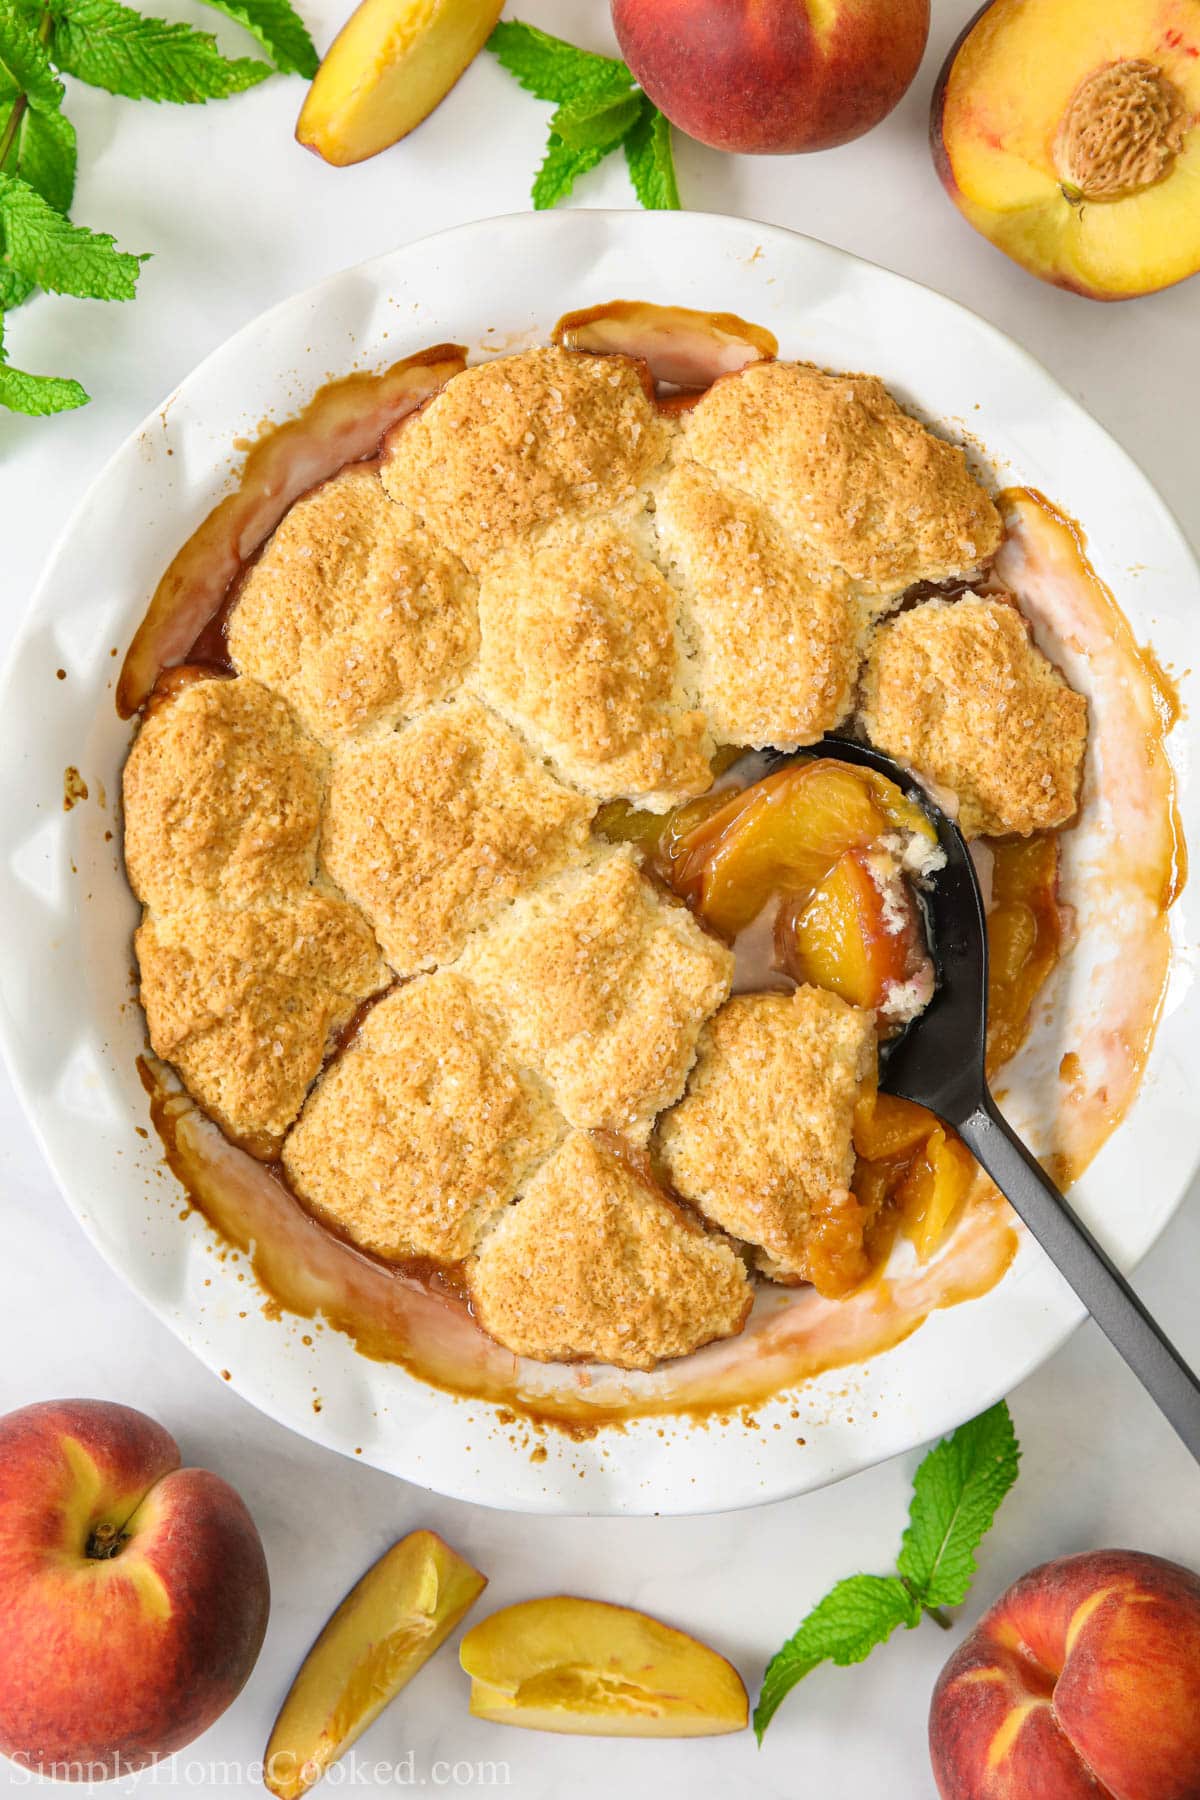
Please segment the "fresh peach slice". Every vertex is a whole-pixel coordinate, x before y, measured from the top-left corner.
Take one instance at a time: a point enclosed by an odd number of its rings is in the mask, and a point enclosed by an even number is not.
[[[433,1533],[418,1530],[401,1540],[367,1571],[330,1618],[299,1670],[276,1721],[264,1756],[264,1785],[282,1800],[294,1800],[306,1792],[362,1733],[448,1637],[485,1587],[487,1580]]]
[[[976,1165],[963,1144],[939,1125],[934,1130],[899,1189],[898,1199],[907,1230],[921,1261],[926,1261],[941,1241],[949,1223],[970,1188]]]
[[[459,1660],[472,1681],[470,1711],[478,1718],[540,1730],[600,1736],[688,1737],[736,1732],[748,1724],[746,1687],[727,1660],[689,1636],[637,1611],[591,1600],[560,1596],[524,1602],[501,1610],[474,1627],[463,1640]]]
[[[407,135],[439,104],[483,46],[500,16],[503,0],[363,0],[331,45],[308,92],[295,131],[299,142],[340,167],[362,161]]]
[[[1200,11],[1177,0],[991,0],[951,50],[935,93],[931,126],[934,159],[946,189],[969,222],[1008,255],[1045,279],[1094,298],[1119,299],[1161,288],[1200,270]]]

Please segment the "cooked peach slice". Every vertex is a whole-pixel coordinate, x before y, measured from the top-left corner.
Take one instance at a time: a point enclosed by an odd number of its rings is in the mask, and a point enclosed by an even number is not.
[[[264,1757],[264,1785],[282,1800],[294,1800],[308,1790],[361,1734],[447,1638],[485,1587],[487,1580],[434,1533],[418,1530],[398,1542],[367,1572],[337,1608],[311,1648],[294,1681],[276,1721]]]
[[[876,872],[872,853],[852,850],[842,856],[808,901],[781,908],[777,923],[777,942],[782,964],[798,981],[830,990],[852,1005],[887,1015],[893,993],[907,986],[927,959],[916,907],[903,880],[892,871]]]
[[[899,1188],[898,1199],[907,1230],[921,1261],[926,1261],[940,1243],[951,1220],[970,1188],[976,1166],[972,1157],[960,1140],[938,1125]]]
[[[1008,255],[1042,278],[1097,299],[1118,299],[1162,288],[1200,270],[1200,11],[1177,0],[991,0],[951,50],[935,93],[931,126],[934,157],[944,185],[967,220]]]
[[[730,938],[753,921],[771,895],[782,891],[796,896],[811,894],[846,850],[871,843],[887,830],[887,820],[860,773],[827,759],[794,763],[735,794],[728,802],[670,844],[671,878],[678,891],[695,902],[705,921]]]
[[[937,1127],[936,1117],[924,1107],[889,1093],[866,1094],[855,1110],[854,1143],[857,1156],[871,1162],[899,1157],[914,1151],[925,1142]]]
[[[992,905],[988,915],[989,971],[988,1067],[994,1072],[1016,1052],[1027,1033],[1034,1001],[1058,960],[1062,948],[1063,919],[1057,896],[1059,851],[1055,838],[1043,836],[1019,841],[1001,841],[993,844]]]
[[[441,102],[485,43],[502,11],[502,0],[362,0],[330,47],[309,90],[296,126],[297,141],[340,167],[362,161],[407,135]]]
[[[463,1640],[459,1660],[472,1681],[470,1710],[476,1717],[538,1730],[601,1736],[690,1737],[739,1731],[747,1725],[749,1700],[737,1671],[722,1657],[693,1638],[637,1611],[591,1600],[560,1596],[524,1602],[501,1610],[474,1627]]]

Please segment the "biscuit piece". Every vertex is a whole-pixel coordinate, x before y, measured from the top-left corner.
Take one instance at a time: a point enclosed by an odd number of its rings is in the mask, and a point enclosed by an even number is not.
[[[364,1248],[390,1259],[425,1257],[449,1264],[472,1251],[481,1229],[515,1195],[518,1185],[558,1141],[564,1128],[538,1083],[508,1061],[497,1031],[481,1012],[467,983],[446,972],[418,978],[373,1006],[343,1054],[318,1083],[284,1145],[283,1162],[296,1192]]]
[[[532,553],[489,564],[481,579],[479,599],[481,650],[475,681],[483,695],[547,757],[560,775],[600,800],[625,796],[656,812],[704,792],[711,784],[710,745],[703,713],[686,709],[678,685],[675,639],[676,595],[657,569],[611,530],[601,530],[585,541],[552,541]]]
[[[653,1117],[681,1093],[701,1026],[729,992],[734,959],[727,948],[705,933],[686,909],[665,899],[640,875],[632,853],[622,849],[570,871],[515,904],[489,931],[469,944],[459,966],[504,1023],[517,1054],[544,1076],[569,1123],[583,1129],[609,1129],[643,1142]]]
[[[395,724],[447,695],[474,652],[477,640],[473,581],[461,564],[433,539],[408,510],[388,499],[375,470],[353,465],[294,504],[247,575],[229,622],[227,643],[235,667],[284,694],[309,732],[326,743],[376,722]]]
[[[253,679],[204,679],[188,683],[146,716],[126,761],[123,778],[126,867],[133,890],[144,903],[162,911],[204,900],[234,906],[301,892],[311,880],[315,869],[326,755],[300,731],[286,702]]]
[[[744,495],[720,488],[696,463],[681,463],[657,496],[656,525],[662,547],[674,565],[682,596],[682,633],[692,652],[692,679],[717,741],[745,746],[791,748],[813,742],[843,721],[852,707],[857,674],[865,648],[866,611],[843,574],[802,553],[765,511]]]
[[[964,598],[956,602],[927,601],[879,627],[864,672],[860,718],[867,735],[876,746],[959,796],[959,824],[968,835],[1025,834],[1062,825],[1076,814],[1087,727],[1087,704],[1033,643],[1026,621],[1010,598]]]
[[[969,473],[963,451],[931,433],[898,407],[880,380],[868,375],[828,375],[807,364],[763,361],[716,382],[684,420],[686,451],[727,483],[741,488],[772,510],[787,530],[876,594],[895,594],[918,580],[938,581],[973,574],[993,556],[1002,535],[999,514],[990,497]]]
[[[259,1155],[274,1156],[284,1131],[298,1113],[332,1040],[362,1000],[385,986],[390,978],[365,919],[341,899],[314,889],[290,905],[260,905],[232,912],[200,906],[164,918],[149,914],[134,937],[144,1006],[154,1052],[174,1063],[193,1097],[231,1136]]]
[[[822,1293],[840,1294],[865,1274],[861,1210],[849,1191],[855,1160],[852,1135],[854,1105],[877,1056],[873,1016],[818,988],[800,987],[792,994],[750,994],[733,997],[704,1029],[686,1096],[659,1124],[657,1141],[663,1164],[677,1190],[724,1230],[766,1252],[768,1273],[812,1281]]]
[[[540,348],[470,368],[455,378],[399,432],[381,473],[386,491],[412,508],[473,570],[551,521],[595,516],[632,499],[664,457],[671,435],[645,391],[637,365],[623,357],[597,357],[551,348]]]
[[[331,875],[374,923],[384,954],[399,974],[409,974],[455,957],[472,930],[488,921],[518,894],[583,851],[592,805],[560,785],[478,701],[462,697],[430,711],[398,733],[343,748],[334,758],[321,849]]]
[[[628,1369],[651,1369],[658,1360],[684,1355],[713,1340],[739,1333],[753,1299],[743,1264],[730,1245],[704,1231],[611,1148],[577,1132],[540,1169],[517,1204],[504,1212],[468,1267],[468,1282],[476,1316],[485,1330],[514,1353],[546,1361],[597,1360]]]

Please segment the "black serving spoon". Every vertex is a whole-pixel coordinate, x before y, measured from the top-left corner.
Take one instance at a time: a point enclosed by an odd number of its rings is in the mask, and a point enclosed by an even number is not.
[[[1198,1460],[1200,1456],[1200,1383],[1113,1263],[999,1111],[989,1091],[985,1069],[988,955],[984,908],[974,865],[961,831],[904,769],[885,755],[857,741],[830,736],[807,752],[869,767],[895,783],[922,808],[935,826],[946,861],[924,891],[938,985],[928,1008],[882,1051],[879,1089],[925,1106],[956,1132],[997,1185]]]

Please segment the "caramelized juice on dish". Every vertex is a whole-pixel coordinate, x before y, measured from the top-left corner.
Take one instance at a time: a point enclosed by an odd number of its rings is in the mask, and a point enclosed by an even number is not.
[[[921,1109],[885,1096],[865,1095],[856,1126],[855,1191],[868,1213],[867,1247],[877,1275],[843,1300],[823,1300],[813,1291],[767,1291],[743,1333],[666,1366],[636,1388],[617,1371],[522,1363],[475,1327],[458,1270],[415,1259],[399,1267],[372,1256],[307,1213],[274,1165],[264,1165],[227,1141],[156,1058],[138,1062],[165,1157],[194,1205],[225,1240],[247,1255],[272,1308],[307,1318],[320,1316],[373,1358],[402,1364],[421,1379],[581,1434],[642,1415],[722,1413],[777,1397],[822,1370],[862,1360],[902,1341],[933,1311],[986,1292],[1006,1270],[1018,1242],[1009,1211],[983,1177],[964,1168],[962,1147]],[[192,679],[231,672],[223,632],[242,575],[290,501],[346,464],[377,454],[381,438],[462,365],[462,353],[442,345],[377,376],[353,376],[322,390],[299,418],[264,434],[251,449],[238,485],[185,544],[164,577],[121,672],[117,706],[125,718]],[[1091,1094],[1084,1062],[1073,1048],[1061,1059],[1075,1133],[1056,1170],[1064,1183],[1083,1169],[1131,1103],[1155,1023],[1166,973],[1166,910],[1183,885],[1185,866],[1181,834],[1152,830],[1160,813],[1173,817],[1173,786],[1162,742],[1177,712],[1169,680],[1137,650],[1125,620],[1087,562],[1081,532],[1039,496],[1020,489],[1007,495],[1006,583],[1021,595],[1053,579],[1113,649],[1128,679],[1158,696],[1129,731],[1144,838],[1130,849],[1147,899],[1145,954],[1127,985],[1123,1076]],[[761,889],[787,847],[754,852],[745,833],[748,783],[721,766],[713,793],[665,820],[617,806],[601,808],[595,829],[636,843],[657,876],[695,903],[704,899],[706,859],[716,915],[739,947],[760,957],[755,983],[792,979],[772,922],[755,948],[738,891],[748,870]],[[1057,836],[994,843],[990,1066],[1001,1066],[1025,1038],[1034,1007],[1065,945]],[[559,342],[642,356],[649,376],[677,390],[657,397],[669,408],[745,362],[775,353],[771,335],[737,320],[619,302],[562,320]],[[912,1238],[919,1255],[896,1273],[884,1266],[900,1232]],[[810,901],[857,840],[812,874]],[[880,807],[884,796],[846,791],[848,812]],[[644,1178],[657,1179],[643,1153],[626,1148]],[[665,328],[673,322],[688,334],[684,353]],[[736,880],[721,881],[731,860],[742,865]],[[361,1011],[346,1026],[343,1044],[361,1021]]]

